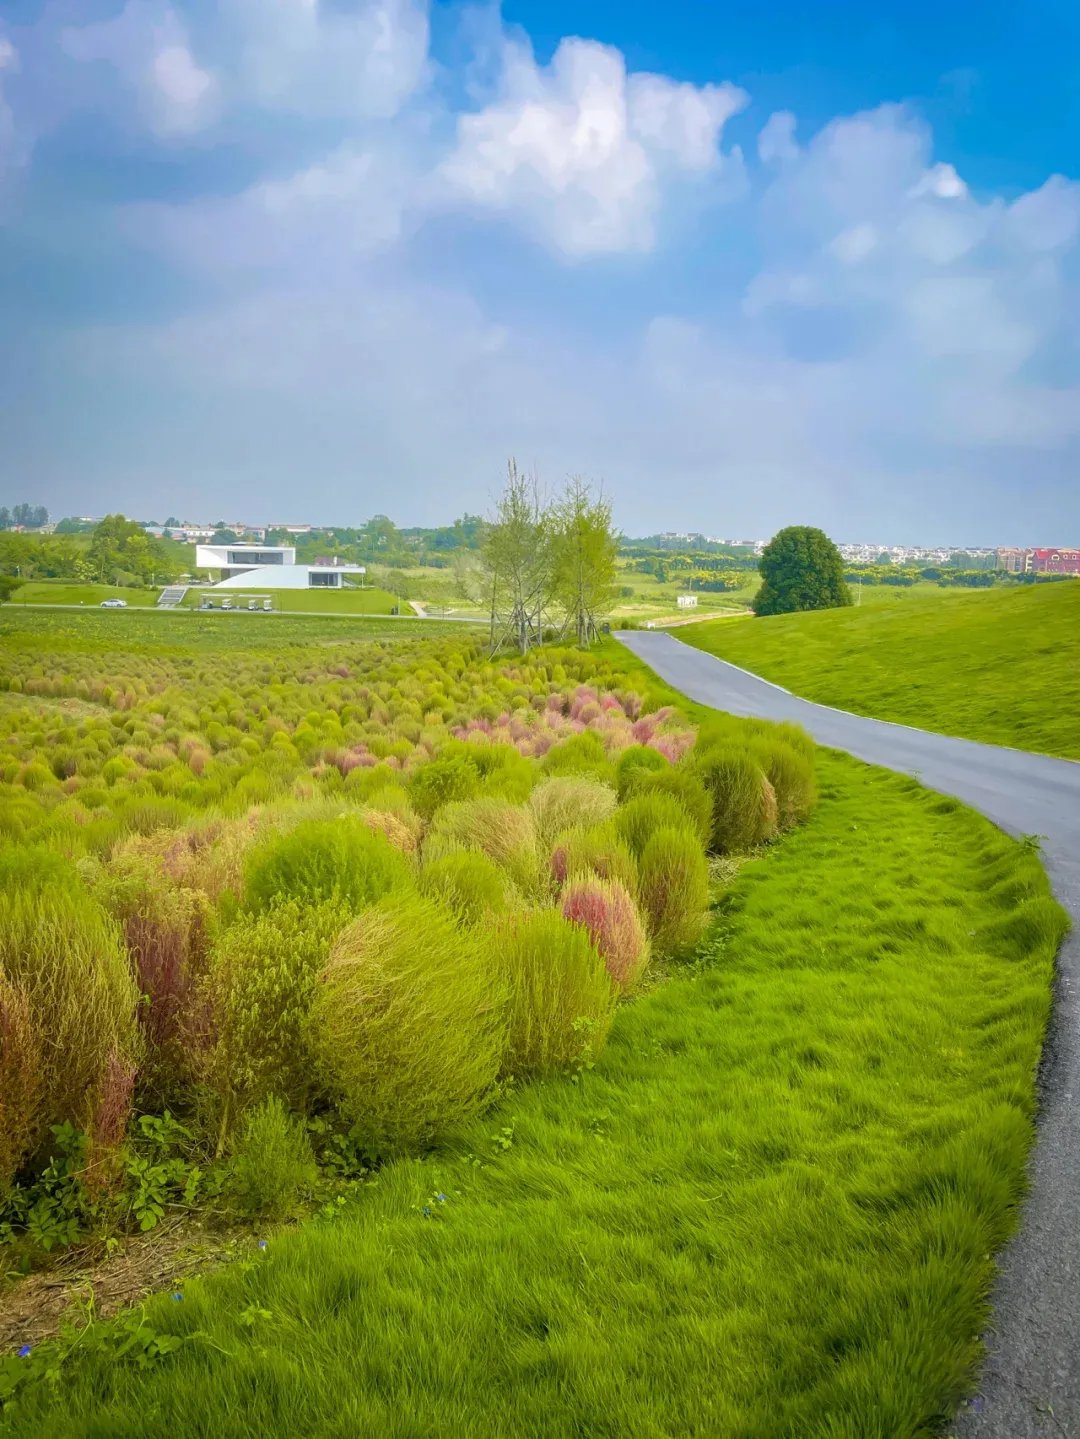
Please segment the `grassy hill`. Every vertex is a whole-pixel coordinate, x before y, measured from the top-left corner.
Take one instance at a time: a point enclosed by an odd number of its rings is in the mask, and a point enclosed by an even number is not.
[[[686,642],[753,671],[812,700],[864,714],[993,743],[1080,759],[1080,581],[1020,589],[960,594],[939,591],[941,602],[876,606],[758,619],[735,619],[688,627],[679,633]]]

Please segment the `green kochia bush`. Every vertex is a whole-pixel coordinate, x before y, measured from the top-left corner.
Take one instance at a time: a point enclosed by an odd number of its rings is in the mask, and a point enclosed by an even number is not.
[[[692,765],[682,765],[675,767],[668,765],[658,771],[639,767],[631,771],[626,783],[627,798],[642,795],[666,794],[675,799],[686,813],[702,846],[708,847],[712,838],[714,817],[712,798],[699,773]]]
[[[657,792],[635,796],[619,807],[615,816],[615,824],[620,836],[632,854],[639,860],[653,834],[661,828],[686,829],[700,849],[692,820],[683,805],[672,795]]]
[[[704,927],[709,899],[708,867],[700,846],[686,829],[662,828],[653,833],[640,856],[640,896],[656,951],[662,955],[672,955],[684,950],[696,942]]]
[[[434,759],[415,770],[410,782],[410,796],[414,807],[423,817],[429,818],[446,803],[469,799],[476,795],[480,787],[481,777],[479,768],[469,756],[450,753]]]
[[[313,1076],[309,1021],[317,977],[326,964],[334,940],[351,919],[350,911],[339,902],[310,906],[286,898],[259,915],[242,915],[222,932],[212,950],[200,996],[202,1009],[212,1025],[212,1041],[205,1056],[203,1081],[207,1123],[215,1127],[221,1142],[246,1109],[275,1093],[294,1109],[302,1110],[312,1098]]]
[[[642,745],[631,745],[620,754],[617,765],[617,785],[619,800],[625,800],[634,791],[635,781],[642,772],[648,773],[666,770],[669,766],[669,761],[654,748]]]
[[[552,849],[549,864],[553,879],[560,887],[573,877],[591,875],[601,879],[618,881],[632,894],[636,894],[638,881],[637,865],[633,855],[622,839],[615,820],[586,829],[574,829],[559,837]]]
[[[511,916],[498,930],[494,940],[509,983],[509,1021],[504,1073],[524,1077],[591,1063],[602,1050],[614,1015],[616,989],[588,930],[549,909]]]
[[[817,799],[817,789],[813,756],[778,737],[755,739],[750,748],[774,790],[777,804],[777,821],[779,829],[786,829],[804,821],[814,809]]]
[[[473,1114],[491,1098],[505,1045],[506,984],[478,930],[462,928],[450,910],[418,895],[394,895],[359,916],[339,937],[316,989],[312,1029],[320,1073],[358,1139],[374,1153],[389,1155],[420,1150]]]
[[[229,1194],[236,1207],[248,1217],[278,1220],[286,1218],[317,1182],[318,1171],[311,1145],[303,1123],[292,1116],[277,1096],[271,1096],[249,1114],[232,1159],[229,1177]]]
[[[606,783],[612,783],[615,778],[615,768],[606,751],[603,742],[595,732],[587,730],[553,746],[544,757],[542,764],[544,772],[549,775],[586,775]]]
[[[89,1131],[112,1075],[123,1075],[128,1097],[141,1047],[136,1021],[138,994],[117,926],[85,890],[73,868],[49,873],[54,863],[50,857],[23,883],[7,883],[0,892],[0,1087],[6,1091],[0,1098],[0,1186],[23,1161],[42,1155],[52,1125],[68,1122]],[[0,864],[9,881],[20,867],[27,874],[30,864]]]
[[[776,833],[778,820],[776,794],[755,755],[746,749],[731,746],[712,749],[694,760],[694,767],[711,796],[713,809],[710,848],[720,854],[749,850],[773,837]]]
[[[534,823],[530,809],[495,799],[481,799],[448,804],[437,814],[424,850],[425,861],[433,859],[459,846],[481,850],[504,869],[523,893],[532,894],[539,884],[540,862]]]
[[[530,795],[530,805],[541,841],[550,843],[557,835],[577,827],[585,827],[600,823],[611,816],[617,804],[616,792],[609,786],[586,777],[556,776],[541,783]]]
[[[506,872],[483,852],[462,848],[454,852],[448,852],[423,867],[417,883],[421,893],[448,906],[465,924],[476,924],[507,909],[512,891],[512,885]]]
[[[349,816],[331,820],[305,820],[286,833],[269,838],[249,852],[245,866],[245,906],[252,911],[264,911],[277,900],[290,899],[306,904],[337,903],[357,911],[395,889],[410,886],[412,874],[408,861],[380,834],[372,831],[361,817]]]

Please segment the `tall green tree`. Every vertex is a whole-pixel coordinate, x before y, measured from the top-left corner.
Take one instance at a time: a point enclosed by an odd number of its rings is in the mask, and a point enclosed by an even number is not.
[[[609,609],[616,593],[616,563],[618,551],[618,536],[613,526],[611,504],[600,492],[594,497],[591,487],[582,479],[575,477],[570,480],[551,512],[553,580],[553,599],[564,611],[566,628],[572,631],[579,646],[586,647],[596,638],[599,618]]]
[[[538,479],[519,470],[514,459],[508,462],[507,479],[485,532],[481,553],[483,590],[490,607],[491,647],[493,654],[509,639],[522,655],[542,640],[545,612],[553,593],[553,529],[551,509],[542,498]]]
[[[852,598],[844,577],[844,563],[837,547],[820,529],[804,526],[791,526],[779,531],[764,549],[759,566],[763,582],[753,602],[754,612],[760,616],[851,606]]]
[[[176,577],[179,568],[161,542],[148,535],[138,523],[118,514],[105,517],[95,529],[86,558],[94,576],[109,582],[132,580],[146,584],[156,581],[166,582]]]

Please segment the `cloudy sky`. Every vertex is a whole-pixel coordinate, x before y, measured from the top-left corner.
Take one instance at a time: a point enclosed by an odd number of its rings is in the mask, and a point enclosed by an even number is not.
[[[1080,544],[1080,11],[1073,0],[936,4],[906,0],[705,4],[705,0],[510,0],[499,6],[368,0],[0,0],[0,502],[43,502],[54,512],[357,523],[382,510],[402,523],[438,523],[487,506],[510,453],[554,484],[571,472],[604,481],[627,532],[690,528],[764,537],[786,522],[810,522],[846,539]]]

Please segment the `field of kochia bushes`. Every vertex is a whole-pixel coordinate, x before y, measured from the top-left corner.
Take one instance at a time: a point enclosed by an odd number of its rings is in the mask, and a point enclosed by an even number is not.
[[[250,1213],[283,1214],[317,1187],[318,1170],[357,1174],[381,1159],[426,1150],[515,1082],[593,1065],[619,1004],[650,970],[691,953],[709,910],[709,857],[753,849],[806,816],[816,800],[812,744],[800,731],[717,716],[696,732],[679,714],[628,688],[615,652],[542,651],[527,662],[488,664],[462,639],[288,645],[249,652],[152,648],[138,629],[121,645],[90,616],[8,632],[0,681],[0,1240],[50,1250],[93,1230],[153,1226],[170,1205],[216,1201]]]

